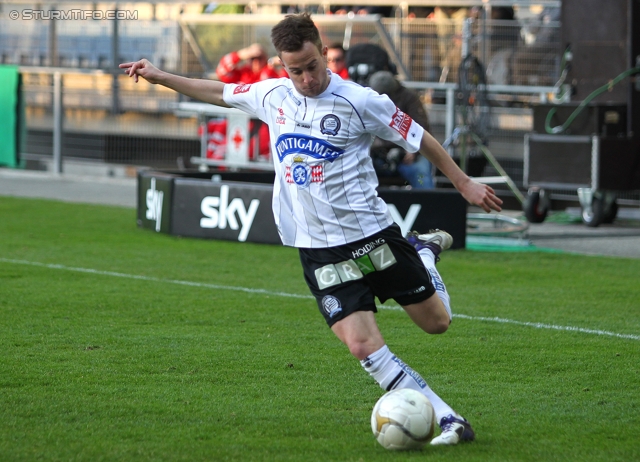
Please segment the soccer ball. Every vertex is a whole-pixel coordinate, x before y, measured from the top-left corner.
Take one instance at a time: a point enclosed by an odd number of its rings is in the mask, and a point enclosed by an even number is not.
[[[385,448],[391,450],[405,450],[420,449],[433,437],[436,419],[434,409],[428,398],[416,390],[406,388],[391,391],[383,395],[374,406],[371,418],[371,424],[373,433],[378,442]]]

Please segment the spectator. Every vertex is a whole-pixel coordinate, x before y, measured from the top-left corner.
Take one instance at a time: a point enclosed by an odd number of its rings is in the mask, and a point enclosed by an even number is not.
[[[349,74],[350,79],[363,86],[369,86],[369,79],[372,74],[381,70],[386,70],[396,74],[397,72],[396,66],[391,61],[388,54],[384,49],[377,45],[372,43],[359,43],[350,47],[346,57],[346,64]]]
[[[414,6],[409,6],[408,10],[407,23],[404,27],[409,41],[407,50],[409,51],[409,63],[411,63],[411,68],[412,80],[434,82],[439,80],[441,72],[439,59],[438,38],[433,25],[426,22],[426,20],[432,18],[436,7]]]
[[[393,12],[393,6],[373,6],[351,5],[338,5],[336,6],[332,6],[329,11],[329,14],[344,15],[351,13],[359,15],[371,15],[378,14],[384,17],[391,17]]]
[[[395,144],[376,137],[372,146],[371,153],[376,170],[380,176],[400,174],[414,189],[433,189],[434,185],[431,163],[423,156],[408,152]],[[369,83],[370,87],[378,93],[387,95],[399,109],[408,115],[426,130],[430,130],[427,114],[418,94],[414,91],[404,86],[388,71],[379,71],[370,76]]]
[[[409,6],[408,11],[408,19],[424,18],[428,17],[434,13],[435,7],[415,6]]]
[[[220,61],[216,70],[217,75],[222,82],[227,83],[243,83],[250,84],[270,78],[288,77],[286,73],[282,67],[277,65],[275,59],[269,60],[266,52],[263,46],[257,43],[255,43],[245,48],[226,54]]]
[[[489,34],[492,54],[502,49],[515,49],[519,42],[520,36],[520,28],[515,18],[515,13],[513,7],[491,7],[491,22],[490,35]],[[511,20],[511,23],[506,22]]]
[[[334,73],[340,76],[345,80],[349,80],[349,75],[348,70],[346,66],[346,54],[344,49],[340,43],[334,43],[328,47],[327,54],[327,67]]]
[[[438,43],[440,58],[440,63],[441,71],[440,82],[444,83],[453,79],[447,79],[451,75],[455,82],[455,76],[461,61],[462,36],[463,22],[468,17],[469,13],[468,9],[464,8],[450,7],[436,7],[432,18],[435,22],[438,36]]]

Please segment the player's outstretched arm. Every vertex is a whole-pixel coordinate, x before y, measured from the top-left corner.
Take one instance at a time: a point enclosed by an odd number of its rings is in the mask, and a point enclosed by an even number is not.
[[[446,176],[450,179],[455,187],[469,203],[480,207],[487,212],[494,211],[501,211],[502,200],[498,198],[493,189],[489,186],[474,181],[465,174],[457,165],[438,141],[425,130],[421,142],[420,153],[430,161]]]
[[[162,85],[185,95],[201,101],[224,107],[229,107],[224,101],[222,97],[223,95],[224,83],[217,81],[201,79],[193,79],[175,75],[161,70],[157,68],[146,59],[142,59],[135,62],[122,63],[118,66],[137,83],[140,76],[150,83]]]

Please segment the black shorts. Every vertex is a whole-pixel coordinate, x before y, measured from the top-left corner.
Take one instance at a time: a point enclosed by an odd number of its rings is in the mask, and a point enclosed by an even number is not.
[[[435,292],[431,279],[415,248],[404,239],[396,223],[380,232],[359,241],[331,248],[300,248],[299,252],[306,282],[317,301],[319,309],[329,326],[356,311],[376,311],[375,296],[383,303],[390,298],[403,306],[421,302],[432,296]]]

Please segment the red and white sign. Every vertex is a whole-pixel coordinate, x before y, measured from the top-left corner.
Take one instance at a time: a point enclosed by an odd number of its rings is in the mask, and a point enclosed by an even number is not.
[[[412,118],[408,115],[401,111],[400,109],[396,108],[396,111],[389,126],[399,132],[406,141],[408,131],[410,127],[412,122]]]

